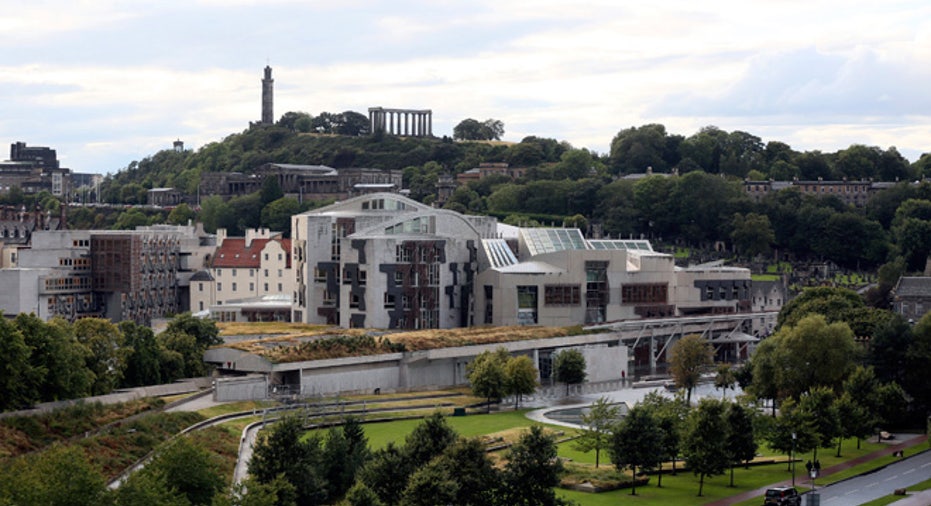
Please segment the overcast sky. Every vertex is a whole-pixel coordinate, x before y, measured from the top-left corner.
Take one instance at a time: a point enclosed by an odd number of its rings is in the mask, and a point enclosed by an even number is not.
[[[9,158],[8,144],[18,141],[55,148],[63,165],[79,172],[112,173],[181,139],[193,150],[242,130],[260,117],[262,68],[273,66],[276,120],[286,111],[367,113],[369,107],[432,109],[434,135],[451,135],[453,125],[466,118],[503,120],[506,139],[515,142],[528,135],[556,138],[603,153],[619,129],[662,122],[670,133],[689,136],[705,125],[753,133],[765,141],[780,140],[799,150],[837,151],[854,143],[897,148],[911,160],[931,148],[931,1],[833,0],[638,1],[623,0],[445,0],[380,2],[359,0],[0,0],[0,159]]]

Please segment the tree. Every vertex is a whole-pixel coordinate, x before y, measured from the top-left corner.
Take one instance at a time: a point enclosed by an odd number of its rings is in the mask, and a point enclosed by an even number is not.
[[[170,211],[166,219],[168,224],[177,225],[185,225],[195,220],[196,214],[194,210],[186,203],[181,203]]]
[[[389,442],[385,447],[374,452],[372,457],[360,472],[359,480],[382,502],[389,505],[397,504],[401,497],[407,485],[408,479],[413,470],[408,460],[403,453],[403,449],[396,446],[393,442]],[[352,502],[352,497],[358,496],[360,500],[365,500],[368,495],[364,490],[354,492],[350,490],[346,497]]]
[[[439,504],[455,504],[458,489],[458,485],[454,479],[437,465],[431,463],[415,471],[409,480],[400,502],[401,506],[433,506]]]
[[[487,350],[478,355],[474,360],[467,365],[468,378],[474,395],[486,398],[486,405],[489,413],[493,400],[499,400],[508,393],[508,388],[505,368],[510,356],[505,348],[500,347],[494,351]]]
[[[515,409],[518,409],[523,395],[533,394],[536,390],[538,383],[537,378],[539,374],[531,358],[525,355],[520,355],[509,359],[505,367],[505,373],[507,384],[507,392],[515,397]]]
[[[769,218],[765,215],[754,213],[741,214],[737,213],[734,217],[730,236],[737,250],[747,258],[751,259],[755,257],[769,252],[771,246],[775,241],[775,234],[772,228]]]
[[[717,369],[717,372],[714,381],[715,388],[718,388],[722,390],[722,400],[726,395],[726,390],[735,386],[736,382],[736,376],[734,371],[730,364],[720,364]]]
[[[727,428],[724,416],[724,402],[710,399],[702,399],[699,403],[697,408],[690,413],[687,419],[684,438],[683,455],[688,466],[699,478],[700,482],[698,496],[702,496],[704,481],[705,477],[723,474],[728,465],[728,454],[726,446],[726,439],[721,436],[727,433]]]
[[[787,399],[781,406],[779,415],[771,424],[765,434],[765,439],[768,445],[772,450],[783,454],[789,457],[788,464],[791,468],[794,464],[794,454],[805,453],[812,450],[818,443],[818,436],[812,421],[806,412],[801,411],[793,399]]]
[[[53,318],[50,322],[45,322],[34,314],[19,313],[14,320],[14,326],[20,331],[29,350],[29,362],[31,367],[21,387],[29,390],[28,397],[43,401],[51,401],[89,396],[93,375],[86,365],[86,361],[90,352],[86,347],[77,341],[70,323],[60,318]],[[15,353],[12,357],[12,363],[16,362]]]
[[[161,368],[160,364],[161,350],[153,332],[150,328],[141,326],[131,321],[124,321],[119,324],[120,331],[123,335],[125,345],[130,351],[126,359],[126,368],[123,375],[122,385],[128,387],[160,384],[161,380]]]
[[[104,479],[96,469],[90,465],[83,451],[77,445],[73,446],[54,445],[47,450],[7,462],[0,466],[0,504],[11,505],[86,506],[95,506],[107,503],[108,496]]]
[[[351,506],[382,506],[383,503],[380,501],[378,495],[373,491],[362,481],[357,481],[347,493],[346,498],[347,503]]]
[[[548,506],[560,504],[552,488],[559,484],[559,476],[562,470],[562,463],[557,457],[557,452],[554,438],[544,432],[543,428],[533,424],[507,452],[507,460],[503,472],[503,484],[499,498],[506,504],[522,506]]]
[[[580,384],[584,382],[586,378],[586,361],[580,350],[572,349],[567,349],[557,353],[553,367],[555,374],[555,379],[566,384],[566,394],[569,395],[569,386],[573,384]]]
[[[927,366],[931,361],[931,313],[927,313],[914,328],[912,340],[905,352],[905,375],[903,382],[905,389],[913,397],[916,409],[922,409],[927,413],[931,408],[931,382],[927,382]]]
[[[282,197],[266,205],[261,212],[261,224],[271,230],[283,232],[284,237],[291,237],[291,216],[298,214],[302,211],[301,205],[298,200],[291,197]]]
[[[780,394],[797,399],[801,394],[818,386],[825,386],[837,390],[853,369],[858,350],[852,332],[847,324],[842,322],[828,324],[825,318],[819,314],[812,314],[801,319],[797,325],[780,329],[775,335],[769,338],[773,340],[774,361],[777,365],[776,380]]]
[[[692,334],[682,337],[671,346],[670,351],[669,368],[677,387],[687,389],[686,404],[690,406],[690,401],[692,390],[697,384],[702,373],[713,361],[713,351],[710,346],[701,336]]]
[[[828,322],[845,321],[850,313],[861,310],[864,306],[864,302],[857,293],[849,289],[829,287],[817,287],[806,289],[799,295],[783,306],[779,313],[777,329],[787,325],[795,325],[803,318],[812,313],[822,314]]]
[[[730,462],[730,486],[734,487],[734,465],[742,462],[747,463],[755,457],[758,446],[756,442],[753,426],[753,412],[737,402],[730,403],[726,411],[726,421],[727,429],[726,446]]]
[[[284,194],[277,176],[273,175],[268,175],[263,179],[260,191],[260,196],[262,205],[265,206],[285,196]]]
[[[425,465],[455,442],[457,438],[455,430],[450,427],[445,417],[440,411],[436,411],[422,422],[405,438],[404,455],[408,460],[412,468],[416,469]]]
[[[225,480],[216,457],[201,447],[193,443],[184,436],[173,441],[158,451],[152,461],[143,468],[139,473],[150,473],[156,476],[161,476],[169,486],[187,499],[192,506],[210,505],[214,496],[223,489]]]
[[[81,318],[73,324],[73,330],[78,341],[89,350],[86,361],[87,368],[93,373],[93,381],[90,392],[94,395],[100,395],[109,393],[118,386],[122,378],[126,365],[126,361],[130,350],[124,347],[124,338],[118,327],[109,321],[101,318]]]
[[[636,405],[614,429],[611,441],[611,458],[619,472],[629,468],[631,472],[632,484],[631,495],[636,495],[637,468],[643,471],[654,468],[660,464],[663,454],[661,450],[662,436],[657,420],[653,416],[651,410]]]
[[[817,461],[817,449],[822,448],[830,448],[834,444],[834,439],[840,435],[840,429],[837,408],[834,402],[834,392],[826,386],[822,386],[813,388],[800,397],[799,408],[811,421],[818,437],[818,443],[813,450],[813,461]]]
[[[844,392],[841,396],[835,399],[834,408],[838,416],[839,428],[837,442],[837,449],[836,456],[841,458],[842,443],[845,438],[856,437],[859,450],[860,440],[870,435],[875,424],[875,419],[869,412],[865,406],[855,400],[849,392]]]
[[[455,126],[453,132],[453,138],[457,140],[499,140],[504,132],[504,125],[500,120],[490,119],[480,122],[471,118],[467,118]]]
[[[577,450],[587,453],[593,450],[596,452],[596,470],[599,466],[601,450],[609,448],[612,435],[611,429],[620,420],[620,406],[610,403],[607,398],[601,397],[591,404],[586,412],[581,415],[581,422],[582,430],[572,446]]]
[[[642,401],[638,404],[641,408],[650,410],[662,432],[662,440],[659,447],[662,461],[672,460],[672,474],[676,475],[676,464],[679,454],[684,423],[689,411],[688,407],[681,400],[669,398],[658,392],[651,392],[644,397]],[[658,487],[662,487],[662,465],[658,471]]]
[[[218,345],[223,343],[223,339],[219,337],[219,329],[214,321],[210,319],[200,318],[196,318],[189,311],[175,316],[169,322],[165,332],[179,332],[190,335],[196,339],[197,343],[205,348],[211,346]]]
[[[302,440],[304,430],[298,417],[289,416],[280,419],[256,443],[252,459],[249,464],[249,474],[261,483],[269,484],[282,475],[296,490],[296,498],[299,504],[322,504],[326,499],[326,483],[322,473],[321,464],[322,454],[320,446],[320,436],[314,435],[309,438]]]

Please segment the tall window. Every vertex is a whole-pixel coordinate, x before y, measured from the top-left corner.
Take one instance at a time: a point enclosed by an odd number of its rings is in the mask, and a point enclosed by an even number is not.
[[[518,324],[523,325],[532,325],[537,324],[538,317],[537,310],[537,286],[517,286],[518,312]]]

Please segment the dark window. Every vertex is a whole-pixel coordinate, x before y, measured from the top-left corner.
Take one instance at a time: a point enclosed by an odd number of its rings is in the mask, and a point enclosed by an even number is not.
[[[580,285],[546,285],[544,302],[546,306],[576,306],[581,304],[581,289]]]

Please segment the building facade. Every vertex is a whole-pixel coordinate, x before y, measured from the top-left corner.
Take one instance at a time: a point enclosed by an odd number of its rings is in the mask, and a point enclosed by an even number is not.
[[[495,233],[495,218],[463,215],[451,211],[439,210],[394,194],[378,193],[359,197],[294,216],[292,222],[294,268],[297,278],[293,307],[293,320],[309,323],[326,323],[349,327],[416,329],[421,328],[451,328],[471,325],[473,321],[472,289],[479,241]]]
[[[199,272],[191,279],[190,288],[191,312],[210,311],[212,307],[259,300],[271,296],[287,296],[289,301],[294,289],[295,277],[291,268],[291,240],[282,238],[280,233],[263,228],[247,230],[245,237],[227,237],[224,229],[217,230],[216,247],[206,270]],[[290,310],[286,313],[290,320]]]

